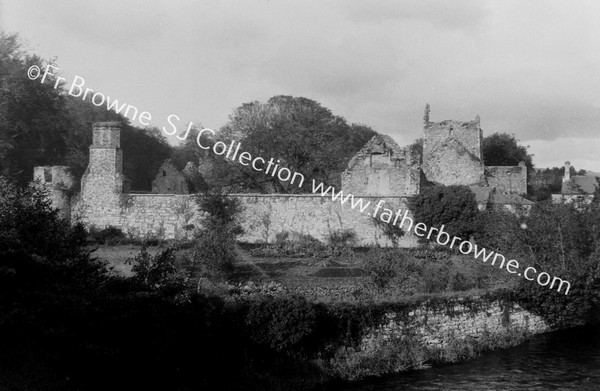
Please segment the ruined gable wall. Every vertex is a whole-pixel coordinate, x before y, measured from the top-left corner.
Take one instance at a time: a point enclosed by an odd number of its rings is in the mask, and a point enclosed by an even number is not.
[[[157,194],[189,194],[188,185],[185,177],[172,162],[167,161],[160,167],[156,176],[152,183],[152,193]]]
[[[355,157],[351,163],[351,165],[342,175],[342,190],[347,194],[377,196],[410,196],[418,193],[419,189],[419,176],[418,169],[408,166],[404,157],[391,159],[389,154],[363,154]]]

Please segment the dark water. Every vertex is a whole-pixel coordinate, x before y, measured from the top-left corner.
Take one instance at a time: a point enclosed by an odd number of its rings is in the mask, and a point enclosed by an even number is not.
[[[344,389],[356,391],[379,390],[600,390],[600,328],[587,327],[538,336],[521,346],[487,354],[480,358],[463,363],[397,375],[387,378],[367,381],[353,385]]]

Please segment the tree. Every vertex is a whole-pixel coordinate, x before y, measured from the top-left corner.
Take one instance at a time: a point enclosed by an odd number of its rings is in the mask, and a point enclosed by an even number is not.
[[[420,222],[425,224],[429,227],[440,227],[444,224],[444,230],[453,236],[457,236],[463,239],[467,240],[475,233],[479,214],[477,203],[475,199],[475,195],[467,186],[455,185],[448,186],[440,185],[427,187],[419,194],[409,198],[409,207],[413,214],[415,219],[415,223]]]
[[[258,188],[265,192],[274,192],[283,193],[308,191],[312,179],[328,184],[339,185],[341,173],[350,159],[376,132],[364,125],[356,124],[348,125],[343,118],[332,114],[330,110],[307,98],[286,96],[274,96],[265,103],[255,102],[247,103],[235,109],[228,122],[221,130],[219,137],[223,140],[237,140],[242,144],[243,148],[254,156],[269,159],[280,160],[280,166],[286,167],[293,172],[301,173],[304,177],[305,189],[299,189],[296,184],[281,181],[277,178],[234,163],[230,168],[234,172],[228,179],[241,182],[247,187],[254,189]]]
[[[423,138],[417,138],[413,143],[408,146],[408,150],[410,151],[412,156],[416,156],[419,158],[419,162],[423,161],[422,160],[423,152]]]
[[[483,138],[482,147],[483,161],[486,166],[515,166],[519,164],[519,162],[524,161],[528,169],[528,174],[533,174],[533,170],[532,155],[527,152],[527,147],[518,144],[517,140],[511,135],[504,133],[496,133]]]
[[[31,66],[35,65],[43,69],[48,62],[36,56],[25,54],[17,35],[0,32],[0,172],[24,184],[31,179],[34,166],[44,164],[60,164],[66,152],[66,136],[68,128],[68,118],[65,106],[65,97],[60,94],[60,89],[54,89],[55,77],[49,75],[44,84],[29,79],[27,71]]]
[[[171,154],[171,148],[158,129],[142,129],[131,126],[127,118],[114,112],[66,94],[62,83],[56,84],[56,77],[48,75],[43,85],[39,80],[30,80],[27,71],[32,66],[38,66],[43,70],[49,62],[35,55],[26,54],[17,35],[0,32],[0,173],[17,181],[23,185],[31,180],[34,166],[43,165],[67,165],[71,167],[76,178],[80,178],[88,164],[89,148],[92,142],[92,123],[99,121],[118,121],[124,124],[122,131],[122,146],[124,153],[124,173],[132,182],[132,188],[138,190],[150,190],[151,182],[163,161]]]

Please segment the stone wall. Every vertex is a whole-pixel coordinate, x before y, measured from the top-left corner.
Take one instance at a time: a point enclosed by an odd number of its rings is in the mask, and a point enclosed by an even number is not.
[[[486,179],[490,187],[495,187],[497,193],[527,194],[527,169],[525,163],[521,162],[518,166],[485,166],[486,175]]]
[[[358,245],[378,245],[387,246],[392,245],[389,241],[374,224],[370,215],[373,206],[380,200],[384,201],[383,206],[396,212],[398,208],[404,209],[406,205],[405,197],[363,197],[364,202],[371,202],[370,208],[361,213],[347,205],[342,206],[339,202],[317,195],[283,195],[242,194],[234,196],[240,199],[245,209],[241,217],[246,233],[240,240],[251,242],[273,242],[277,233],[285,231],[308,234],[322,241],[326,241],[330,233],[338,230],[351,229],[358,235]],[[400,247],[414,247],[417,243],[416,237],[411,232],[400,239],[399,243]]]
[[[238,194],[230,196],[240,199],[243,210],[240,220],[245,231],[239,241],[254,243],[273,242],[277,233],[285,231],[310,235],[325,242],[331,232],[344,229],[352,229],[357,235],[359,245],[375,245],[390,246],[390,242],[373,223],[368,208],[363,214],[347,205],[343,206],[337,201],[316,195],[287,195]],[[192,195],[128,194],[123,194],[114,202],[85,203],[79,198],[73,208],[73,219],[98,228],[113,226],[119,227],[128,235],[139,238],[155,236],[166,239],[184,239],[191,233],[190,227],[201,227],[201,216]],[[372,208],[380,199],[384,201],[383,207],[394,211],[405,206],[405,199],[398,197],[365,197],[364,202],[370,202]],[[415,247],[418,239],[411,233],[401,238],[399,245],[403,247]]]
[[[398,339],[408,337],[415,337],[425,345],[435,347],[444,347],[448,342],[457,339],[491,337],[504,337],[521,332],[533,335],[550,331],[550,327],[544,319],[522,308],[518,304],[504,303],[497,300],[488,302],[477,297],[473,298],[457,298],[438,306],[427,302],[406,312],[387,312],[383,323],[373,328],[363,337],[360,347],[362,351],[375,351],[384,343],[392,339]]]

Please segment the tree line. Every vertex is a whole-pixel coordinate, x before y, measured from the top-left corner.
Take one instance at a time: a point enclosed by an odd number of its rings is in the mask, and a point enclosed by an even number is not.
[[[170,158],[181,171],[191,161],[199,175],[187,176],[192,191],[222,190],[232,192],[247,192],[270,193],[310,192],[310,189],[300,189],[278,179],[200,149],[196,143],[196,133],[191,133],[182,145],[171,146],[158,128],[137,128],[124,116],[65,94],[64,86],[54,89],[55,75],[44,84],[33,82],[27,77],[27,69],[32,65],[45,66],[48,61],[25,51],[17,35],[0,32],[0,174],[24,184],[31,180],[34,165],[69,165],[78,180],[88,165],[88,149],[92,142],[92,123],[98,121],[120,121],[123,125],[121,133],[124,175],[131,180],[131,190],[150,191],[152,181],[165,159]],[[235,108],[224,125],[213,140],[203,140],[204,146],[215,142],[236,140],[253,156],[272,157],[281,161],[280,165],[303,175],[308,183],[313,179],[329,186],[340,187],[341,175],[350,159],[377,133],[367,125],[348,122],[317,102],[306,97],[273,96],[265,102],[252,101]],[[505,134],[494,134],[485,138],[483,143],[484,161],[485,165],[515,165],[524,160],[529,169],[533,168],[531,156],[514,138]],[[418,140],[411,148],[419,148]]]

